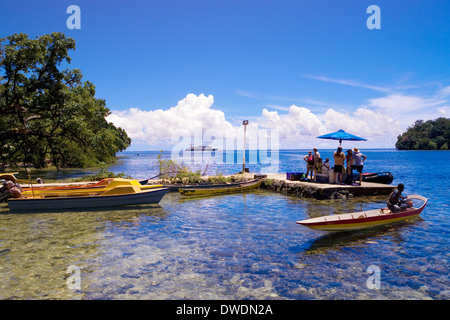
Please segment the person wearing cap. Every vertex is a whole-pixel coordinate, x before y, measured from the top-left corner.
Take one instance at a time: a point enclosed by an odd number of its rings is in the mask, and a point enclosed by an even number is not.
[[[354,163],[351,167],[353,169],[357,170],[357,171],[359,174],[359,185],[361,185],[362,181],[363,164],[364,162],[367,158],[364,154],[360,153],[358,148],[355,147],[353,150],[353,156],[352,156]]]

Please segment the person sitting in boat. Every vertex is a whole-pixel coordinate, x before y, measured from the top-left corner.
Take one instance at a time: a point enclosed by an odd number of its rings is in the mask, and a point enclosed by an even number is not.
[[[22,188],[16,183],[12,179],[6,178],[4,183],[2,187],[0,189],[0,203],[4,202],[5,201],[10,198],[21,198],[22,196]]]
[[[400,211],[404,202],[404,199],[408,197],[406,197],[402,196],[402,192],[404,191],[404,186],[401,182],[395,190],[391,193],[388,199],[387,205],[390,210],[392,213],[396,213]]]

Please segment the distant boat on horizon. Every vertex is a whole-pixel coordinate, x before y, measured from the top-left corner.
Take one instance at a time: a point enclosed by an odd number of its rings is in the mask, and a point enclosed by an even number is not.
[[[185,151],[189,151],[193,152],[198,151],[218,151],[218,148],[213,148],[209,146],[203,146],[205,145],[199,146],[195,146],[191,145],[190,147],[185,149]]]

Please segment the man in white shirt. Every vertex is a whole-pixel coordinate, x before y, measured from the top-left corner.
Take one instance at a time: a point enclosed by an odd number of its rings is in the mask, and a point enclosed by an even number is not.
[[[365,155],[359,152],[358,148],[355,147],[353,150],[354,150],[352,157],[353,161],[354,159],[354,163],[351,167],[356,170],[359,174],[359,185],[361,185],[362,181],[363,164],[364,162],[367,158]]]

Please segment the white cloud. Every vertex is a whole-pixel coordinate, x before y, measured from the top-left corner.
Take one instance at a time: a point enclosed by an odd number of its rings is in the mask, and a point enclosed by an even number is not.
[[[384,87],[377,86],[361,83],[357,81],[345,79],[336,79],[324,76],[320,76],[308,75],[309,76],[304,76],[307,78],[317,80],[324,82],[335,83],[349,86],[362,88],[369,89],[382,92],[391,92],[391,89]]]
[[[199,126],[205,130],[211,128],[226,130],[232,130],[232,124],[225,120],[225,114],[221,111],[210,108],[213,104],[214,100],[212,95],[206,96],[203,93],[198,96],[194,94],[188,94],[185,98],[179,101],[176,106],[165,110],[161,109],[150,111],[141,110],[137,108],[133,108],[123,111],[113,111],[107,120],[126,130],[131,139],[135,139],[145,142],[150,146],[171,143],[172,134],[177,130],[185,130],[193,135],[197,133]]]
[[[292,105],[288,108],[284,107],[270,106],[273,111],[263,108],[259,116],[252,117],[246,132],[251,135],[261,129],[277,129],[280,139],[279,144],[280,148],[310,148],[312,144],[321,147],[334,147],[333,141],[316,139],[317,136],[342,129],[348,132],[368,139],[363,147],[394,147],[397,136],[418,119],[429,119],[450,114],[450,109],[445,100],[395,94],[391,94],[385,97],[370,99],[368,105],[359,107],[354,111],[344,112],[329,108],[323,113],[314,112],[309,108]],[[189,94],[178,102],[174,107],[149,111],[133,108],[122,111],[113,111],[107,120],[125,129],[133,142],[139,145],[146,144],[151,147],[158,148],[172,146],[179,142],[174,140],[172,135],[181,130],[197,139],[195,144],[202,143],[201,139],[205,133],[221,132],[224,137],[235,137],[239,145],[243,132],[240,120],[236,126],[227,120],[224,112],[213,108],[214,100],[213,96]]]
[[[369,102],[370,106],[377,108],[385,109],[390,112],[394,113],[407,112],[415,111],[438,106],[447,101],[445,100],[439,100],[432,98],[426,99],[421,97],[409,95],[396,94],[392,94],[387,96],[379,98],[370,99]]]

